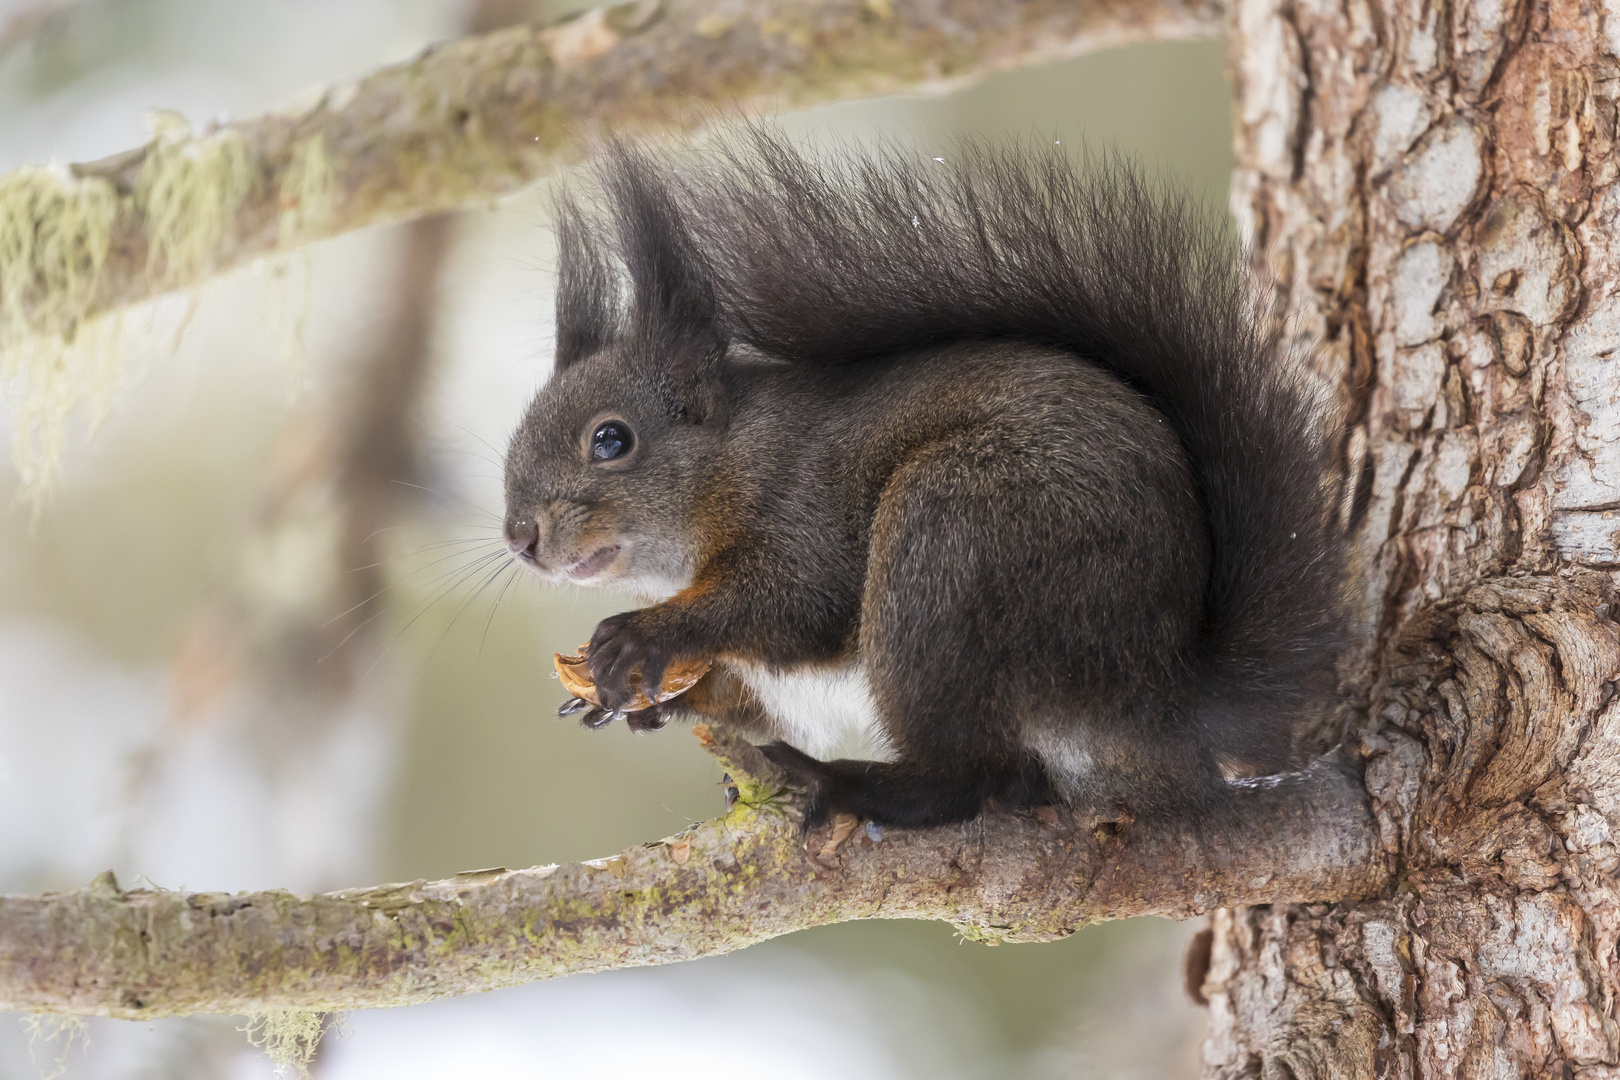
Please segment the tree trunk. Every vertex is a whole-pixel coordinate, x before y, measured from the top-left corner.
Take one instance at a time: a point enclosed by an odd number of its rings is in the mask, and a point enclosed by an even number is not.
[[[1620,10],[1559,0],[1402,0],[1386,5],[1241,0],[1232,14],[1237,157],[1233,205],[1255,255],[1279,282],[1275,312],[1339,393],[1347,423],[1343,457],[1362,618],[1357,647],[1342,669],[1383,841],[1399,865],[1395,896],[1375,902],[1255,907],[1218,913],[1204,991],[1213,1008],[1205,1075],[1219,1078],[1620,1077],[1615,960],[1620,917],[1615,830],[1620,824],[1620,704],[1613,700],[1620,642],[1611,614],[1620,557],[1620,368],[1612,360],[1620,341],[1620,203],[1615,142]]]

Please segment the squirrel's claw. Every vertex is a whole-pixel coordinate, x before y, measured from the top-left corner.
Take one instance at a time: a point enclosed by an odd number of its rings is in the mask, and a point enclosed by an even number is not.
[[[662,705],[654,704],[648,708],[630,712],[624,714],[628,727],[635,732],[642,732],[658,730],[666,726],[669,718]]]
[[[613,710],[593,705],[584,699],[573,698],[558,708],[559,717],[582,713],[580,717],[581,723],[588,728],[595,730],[608,726],[616,719],[623,717],[631,731],[642,732],[661,729],[668,723],[669,715],[661,704],[646,709],[634,711]]]
[[[615,718],[623,714],[599,707],[593,707],[580,718],[582,725],[595,731],[609,725]]]
[[[827,772],[823,763],[781,740],[759,746],[764,756],[787,775],[793,784],[803,790],[806,796],[800,827],[801,838],[827,821],[836,813],[827,796],[826,786]]]
[[[636,611],[610,617],[599,623],[592,637],[587,654],[587,665],[603,707],[621,711],[635,699],[637,686],[651,687],[655,693],[671,660],[671,652],[656,643],[636,625]],[[639,672],[639,682],[633,679]]]
[[[583,726],[595,730],[606,726],[619,714],[595,705],[586,699],[576,696],[568,699],[558,707],[557,714],[560,719],[581,713],[580,720]]]

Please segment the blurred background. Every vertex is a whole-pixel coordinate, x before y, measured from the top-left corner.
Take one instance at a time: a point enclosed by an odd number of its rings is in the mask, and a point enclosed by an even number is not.
[[[720,812],[719,773],[684,730],[588,732],[553,715],[562,696],[549,665],[626,600],[541,586],[512,574],[499,541],[500,458],[509,430],[549,367],[553,249],[544,183],[495,207],[348,236],[144,306],[122,318],[123,383],[104,422],[72,431],[60,481],[37,516],[17,501],[14,473],[0,467],[0,892],[74,888],[110,866],[124,883],[228,891],[278,886],[308,891],[604,855]],[[879,922],[828,927],[686,966],[588,976],[399,1011],[351,1014],[314,1063],[317,1078],[715,1076],[766,1062],[783,1078],[1173,1077],[1194,1075],[1203,1018],[1180,991],[1179,956],[1194,927],[1142,919],[1090,928],[1059,944],[989,947],[960,941],[946,924]],[[564,9],[499,0],[0,0],[0,167],[95,159],[142,143],[157,109],[197,122],[269,109],[311,88],[406,58],[430,42]],[[888,137],[943,155],[959,133],[1039,137],[1124,149],[1173,176],[1214,214],[1223,214],[1230,161],[1229,97],[1219,42],[1129,47],[1000,76],[946,98],[875,100],[782,116],[791,134],[821,144]],[[262,1078],[274,1070],[230,1018],[90,1023],[88,1044],[33,1040],[23,1017],[0,1017],[0,1078]]]

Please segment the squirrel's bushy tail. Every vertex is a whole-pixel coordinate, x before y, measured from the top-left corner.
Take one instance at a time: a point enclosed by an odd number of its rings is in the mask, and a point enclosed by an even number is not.
[[[774,132],[755,128],[739,142],[670,171],[622,149],[607,167],[663,177],[669,207],[711,276],[721,321],[733,339],[793,363],[840,365],[966,339],[1019,339],[1062,348],[1108,368],[1150,398],[1182,436],[1209,514],[1213,554],[1203,647],[1201,719],[1218,754],[1253,765],[1281,767],[1295,722],[1326,699],[1341,638],[1343,549],[1324,485],[1329,430],[1323,409],[1257,317],[1236,245],[1181,198],[1165,195],[1117,157],[1075,167],[1060,149],[1001,149],[969,143],[942,160],[887,151],[847,159],[807,157]]]

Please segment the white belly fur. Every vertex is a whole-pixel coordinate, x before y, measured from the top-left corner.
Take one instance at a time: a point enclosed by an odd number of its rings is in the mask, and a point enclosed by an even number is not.
[[[1087,781],[1096,771],[1096,761],[1082,730],[1059,731],[1055,727],[1037,727],[1025,732],[1024,747],[1042,761],[1055,787],[1065,798],[1075,798],[1082,792]]]
[[[856,661],[836,667],[808,667],[797,669],[773,669],[732,662],[731,666],[736,676],[748,686],[771,719],[775,736],[822,761],[838,757],[885,761],[896,757],[879,723],[864,667]],[[1036,725],[1025,733],[1024,746],[1042,760],[1059,792],[1072,799],[1082,791],[1098,766],[1083,731]]]
[[[864,667],[855,661],[840,666],[775,669],[739,664],[732,665],[735,673],[751,690],[773,722],[778,737],[806,753],[824,760],[839,756],[888,761],[893,756],[879,724]]]

